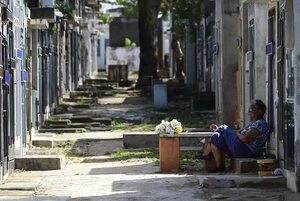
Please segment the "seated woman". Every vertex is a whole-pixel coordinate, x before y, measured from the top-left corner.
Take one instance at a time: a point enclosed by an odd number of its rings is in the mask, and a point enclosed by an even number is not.
[[[250,119],[250,123],[246,127],[241,130],[237,132],[231,130],[228,126],[224,125],[218,126],[215,124],[210,125],[210,130],[215,132],[210,139],[205,140],[204,150],[203,154],[197,155],[195,156],[197,159],[210,160],[214,157],[216,162],[216,169],[209,172],[220,172],[225,171],[225,154],[231,157],[254,157],[258,155],[258,151],[264,146],[268,138],[268,127],[267,123],[264,118],[266,107],[264,103],[260,100],[256,100],[251,103],[248,112]]]

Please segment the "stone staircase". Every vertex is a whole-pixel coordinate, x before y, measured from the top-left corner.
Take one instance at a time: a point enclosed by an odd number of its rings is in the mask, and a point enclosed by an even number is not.
[[[112,119],[111,118],[101,117],[81,116],[83,115],[76,116],[78,115],[74,115],[67,117],[61,118],[57,118],[54,114],[50,119],[46,120],[44,124],[40,130],[39,128],[39,133],[74,133],[90,131],[107,131],[111,130],[111,123]]]
[[[16,169],[29,170],[52,170],[61,169],[65,164],[65,156],[60,153],[56,153],[54,148],[58,146],[64,146],[67,141],[63,140],[53,140],[53,137],[62,133],[77,133],[89,131],[107,131],[111,130],[111,125],[112,119],[108,117],[100,117],[96,114],[82,114],[78,111],[95,107],[100,105],[100,99],[104,97],[112,97],[117,95],[115,94],[128,94],[133,92],[126,90],[132,85],[132,81],[122,82],[112,82],[102,78],[95,78],[93,79],[86,79],[83,84],[74,91],[70,92],[69,97],[63,99],[63,103],[56,108],[54,114],[48,119],[44,123],[41,129],[39,129],[35,137],[32,141],[33,148],[38,148],[36,149],[29,149],[24,157],[16,158],[15,163]],[[76,112],[72,112],[72,110],[77,110]]]
[[[39,133],[75,133],[89,131],[106,131],[111,130],[111,118],[102,117],[96,116],[91,116],[76,114],[72,111],[75,109],[87,109],[101,105],[101,98],[106,97],[113,97],[119,94],[127,95],[133,93],[132,91],[128,91],[128,87],[131,87],[133,83],[132,81],[127,81],[113,82],[101,77],[97,77],[92,79],[91,78],[84,80],[83,85],[81,85],[74,91],[70,92],[69,98],[63,98],[63,103],[58,106],[55,110],[55,114],[45,121],[41,129],[39,129]]]

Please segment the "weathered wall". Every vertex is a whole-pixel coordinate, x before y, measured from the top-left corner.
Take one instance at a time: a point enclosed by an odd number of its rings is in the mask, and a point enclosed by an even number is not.
[[[106,45],[108,45],[109,35],[109,29],[108,25],[102,25],[102,29],[104,30],[104,33],[101,34],[99,39],[97,39],[101,41],[97,43],[97,47],[98,48],[100,49],[97,49],[97,56],[98,69],[103,70],[107,69],[106,68]],[[99,48],[98,46],[99,44],[100,46]]]
[[[108,66],[111,65],[128,65],[128,70],[131,71],[138,71],[139,69],[140,60],[139,56],[140,52],[140,48],[138,47],[133,48],[121,47],[107,47],[106,54],[107,59],[106,68],[107,72],[108,70]]]
[[[293,58],[294,74],[295,84],[294,105],[294,111],[295,133],[295,159],[296,177],[294,177],[294,181],[290,187],[295,191],[296,191],[300,192],[300,138],[300,86],[300,1],[294,0],[293,3],[294,20],[295,42],[294,47]]]
[[[255,99],[260,99],[266,103],[266,55],[265,53],[266,49],[268,28],[266,25],[268,24],[267,20],[268,12],[267,3],[265,2],[259,2],[257,1],[254,5],[254,9],[255,15],[254,19],[255,23],[255,51],[254,49],[255,55],[255,78],[254,82],[255,84],[255,88],[254,93]]]
[[[110,23],[109,34],[110,32],[110,46],[113,47],[117,47],[124,46],[124,40],[126,37],[130,39],[131,41],[136,43],[137,46],[139,46],[139,34],[138,29],[139,31],[138,24],[138,20],[137,18],[133,18],[117,17]]]
[[[235,41],[238,36],[239,2],[238,0],[223,0],[221,1],[216,1],[216,25],[219,30],[218,36],[219,48],[219,52],[217,56],[217,62],[221,65],[216,69],[218,75],[217,77],[219,86],[217,92],[217,101],[218,117],[219,121],[233,127],[235,122],[234,116],[237,105],[237,95],[235,78],[238,67],[238,49],[236,41]]]

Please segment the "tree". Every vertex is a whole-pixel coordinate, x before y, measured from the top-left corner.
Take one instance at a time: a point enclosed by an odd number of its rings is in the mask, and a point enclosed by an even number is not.
[[[137,85],[137,87],[140,87],[145,76],[152,76],[155,80],[157,77],[157,64],[158,66],[157,57],[156,45],[157,27],[157,18],[160,8],[161,0],[138,0],[139,22],[139,27],[140,49],[140,64],[139,75]]]
[[[191,31],[196,32],[196,26],[199,21],[200,17],[200,12],[202,0],[116,0],[116,3],[124,6],[124,13],[128,15],[133,15],[133,13],[138,12],[139,22],[140,50],[140,67],[138,80],[137,87],[141,86],[142,82],[146,76],[152,76],[155,80],[157,77],[157,67],[158,67],[156,43],[157,33],[157,17],[160,11],[161,12],[166,15],[169,11],[172,13],[173,19],[174,30],[177,34],[178,37],[182,39],[184,35],[185,26],[189,26]],[[101,0],[104,2],[110,2],[112,1],[106,0]]]
[[[172,12],[172,25],[173,30],[176,34],[181,40],[184,36],[186,28],[187,27],[189,27],[195,37],[196,33],[197,26],[201,17],[201,4],[206,1],[209,1],[207,0],[163,0],[161,6],[161,11],[165,16],[167,12]]]

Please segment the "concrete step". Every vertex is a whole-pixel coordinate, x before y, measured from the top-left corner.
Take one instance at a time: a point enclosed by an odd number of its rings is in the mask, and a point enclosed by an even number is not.
[[[50,137],[51,138],[56,136],[56,134],[50,133],[36,133],[34,136],[34,138],[49,138]]]
[[[89,130],[92,131],[110,131],[113,129],[110,127],[90,127]]]
[[[30,156],[26,156],[18,158],[15,158],[15,169],[20,169],[28,171],[33,170],[37,171],[48,170],[55,170],[60,169],[64,166],[65,162],[65,156],[61,155],[34,155]]]
[[[12,191],[35,191],[39,185],[39,183],[37,182],[11,182],[9,183],[5,183],[0,185],[0,190],[5,191],[5,190]]]
[[[83,84],[100,84],[105,83],[109,83],[111,82],[106,79],[100,78],[88,78],[84,80]]]
[[[91,122],[93,123],[71,123],[69,126],[69,128],[85,128],[96,127],[100,126],[100,123],[96,122]]]
[[[77,87],[76,91],[83,91],[96,92],[96,88],[94,86],[85,84],[86,85],[81,85]]]
[[[94,105],[99,105],[96,103],[92,103],[94,104],[88,103],[84,103],[86,104],[79,104],[69,105],[67,109],[67,111],[71,111],[73,109],[71,108],[80,109],[89,109]]]
[[[32,145],[37,147],[41,147],[52,148],[54,147],[54,144],[53,140],[43,139],[33,139],[32,141]]]
[[[87,104],[87,103],[92,104],[96,104],[97,102],[97,98],[87,98],[80,97],[76,98],[64,98],[63,101],[66,102],[73,102]]]
[[[98,122],[103,125],[111,125],[112,119],[108,117],[95,117],[97,118],[92,118],[92,120],[95,120],[93,121]]]
[[[118,85],[120,86],[118,87],[129,87],[133,85],[133,81],[129,80],[122,80],[124,81],[119,81]]]
[[[97,127],[101,125],[100,123],[94,122],[92,123],[71,123],[67,125],[52,124],[44,126],[42,127],[48,129],[64,128],[84,128]]]
[[[195,147],[191,146],[181,146],[180,149],[180,151],[202,151],[202,147],[198,146]]]
[[[71,91],[70,94],[70,98],[86,97],[96,97],[97,95],[97,93],[89,91]]]
[[[52,125],[46,125],[42,126],[42,129],[52,129],[67,128],[73,128],[68,125],[62,125],[56,124],[58,125],[54,124]]]
[[[256,174],[250,175],[241,175],[231,174],[225,173],[227,174],[220,174],[200,175],[198,176],[199,184],[201,187],[208,188],[233,188],[237,187],[244,188],[282,188],[286,187],[286,179],[282,176],[270,176],[260,177]]]
[[[83,116],[84,115],[80,116],[73,116],[68,119],[73,123],[91,123],[96,121],[91,117],[89,116]]]
[[[69,125],[71,122],[70,120],[66,119],[47,119],[49,120],[45,120],[45,125],[47,126],[56,125],[61,126],[65,126],[65,127]]]
[[[72,112],[73,109],[88,109],[94,105],[99,105],[95,103],[91,104],[92,103],[83,103],[67,102],[63,103],[65,104],[61,104],[55,108],[54,109],[54,113],[56,114],[60,114],[62,115],[68,112]]]
[[[158,148],[159,142],[159,136],[156,134],[155,133],[151,134],[133,134],[129,133],[131,134],[124,134],[123,137],[123,146],[126,148],[149,148],[153,147]],[[202,145],[201,140],[204,138],[200,137],[196,137],[191,136],[193,137],[184,137],[180,138],[180,146],[183,147],[199,147],[199,150],[201,150]]]
[[[51,128],[47,129],[43,128],[41,129],[40,130],[39,128],[38,133],[78,133],[83,132],[85,131],[80,128]]]
[[[134,95],[139,93],[141,92],[129,91],[126,89],[114,89],[112,90],[101,90],[101,92],[100,92],[102,96],[114,96],[118,94],[129,95]]]
[[[107,97],[107,96],[111,97],[109,96],[115,96],[115,92],[111,90],[103,90],[105,91],[101,91],[101,96]]]
[[[107,90],[114,90],[114,86],[109,85],[111,84],[103,85],[104,84],[100,85],[94,85],[94,86],[98,91]],[[116,83],[115,85],[117,85]]]
[[[231,158],[231,162],[230,167],[231,165],[231,170],[235,173],[239,174],[246,173],[257,173],[258,169],[257,160],[256,158]]]
[[[42,152],[31,151],[33,150],[29,150],[25,153],[28,155],[51,155],[55,154],[55,152],[53,153],[51,152],[51,148],[55,147],[59,145],[63,145],[67,143],[71,143],[71,144],[75,142],[77,140],[66,140],[51,138],[37,138],[32,140],[32,145],[36,147],[45,148],[50,148],[47,153],[43,150],[40,151]]]
[[[124,134],[123,137],[123,147],[126,148],[158,148],[159,142],[159,136],[156,134]]]

